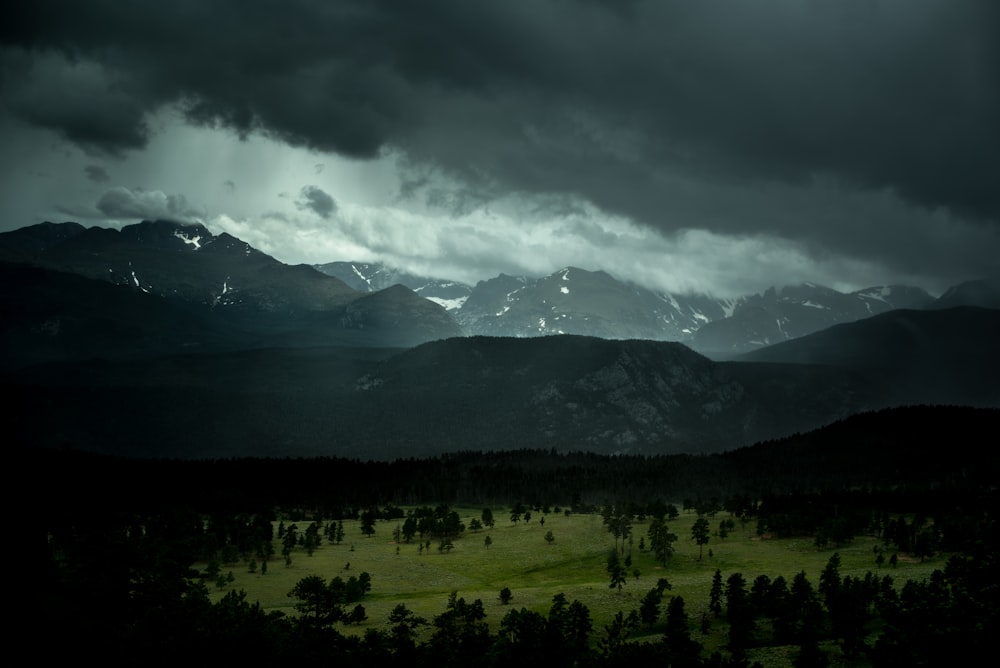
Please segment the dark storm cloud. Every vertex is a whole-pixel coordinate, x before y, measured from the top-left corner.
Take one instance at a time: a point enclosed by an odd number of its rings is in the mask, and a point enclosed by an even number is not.
[[[466,195],[427,187],[423,194],[434,202],[460,206],[510,192],[577,195],[603,208],[669,232],[696,227],[723,233],[766,233],[887,263],[919,264],[931,249],[908,247],[906,218],[914,211],[947,211],[997,234],[1000,209],[1000,3],[974,0],[897,0],[842,2],[607,2],[559,0],[493,3],[377,1],[205,2],[189,0],[167,3],[37,1],[20,4],[0,30],[4,48],[1,87],[11,112],[85,146],[115,153],[142,145],[149,133],[144,114],[167,102],[180,103],[191,122],[225,127],[243,136],[257,131],[292,144],[369,158],[388,148],[402,151],[413,164],[431,164],[466,187]],[[886,201],[885,223],[851,215],[858,191]],[[410,195],[421,191],[419,176],[406,182]],[[24,72],[51,73],[25,83]],[[960,265],[960,257],[936,260]]]
[[[314,186],[306,186],[301,189],[299,198],[296,203],[299,209],[310,210],[325,219],[329,219],[332,214],[337,211],[337,205],[333,197],[318,187]]]
[[[31,53],[15,49],[5,49],[0,55],[0,84],[6,109],[21,119],[39,127],[49,129],[91,153],[119,156],[125,150],[142,148],[150,137],[145,117],[151,101],[137,96],[134,91],[129,91],[122,81],[123,74],[110,71],[98,62],[74,60],[47,51]]]
[[[107,171],[104,167],[97,165],[88,165],[83,168],[87,179],[96,183],[105,183],[109,181],[110,177]]]

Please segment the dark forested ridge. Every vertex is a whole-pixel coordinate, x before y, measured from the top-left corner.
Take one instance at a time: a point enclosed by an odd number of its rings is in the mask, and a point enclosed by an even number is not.
[[[864,374],[877,394],[896,404],[945,402],[974,405],[997,405],[1000,400],[1000,351],[1000,310],[967,306],[927,311],[898,309],[853,323],[838,325],[814,334],[745,354],[738,359],[745,361],[816,365],[854,370]]]
[[[855,413],[900,405],[899,394],[904,389],[909,403],[996,405],[996,355],[961,355],[958,362],[937,364],[916,383],[914,365],[898,364],[892,369],[777,363],[716,363],[679,344],[648,341],[611,341],[586,337],[559,336],[531,339],[475,337],[440,340],[409,349],[332,347],[259,349],[212,354],[163,356],[133,360],[87,359],[9,369],[0,379],[8,396],[9,432],[14,443],[56,448],[68,447],[125,456],[176,458],[363,456],[370,459],[425,458],[456,451],[536,449],[643,455],[720,452],[820,427]],[[968,338],[977,342],[994,330],[982,328]],[[990,349],[985,340],[968,350]]]
[[[859,414],[814,431],[719,454],[703,455],[603,455],[580,451],[559,453],[553,450],[460,451],[441,456],[380,461],[336,458],[238,458],[193,460],[114,457],[72,450],[30,449],[13,450],[41,484],[59,490],[58,500],[39,499],[39,504],[55,503],[54,512],[66,512],[61,499],[72,498],[114,509],[123,499],[152,508],[185,505],[201,509],[221,505],[267,507],[281,505],[357,507],[374,504],[455,503],[509,503],[529,499],[540,503],[597,505],[612,500],[641,503],[657,498],[666,500],[792,493],[828,493],[832,490],[872,489],[920,490],[937,488],[988,489],[999,479],[1000,457],[990,443],[1000,427],[1000,410],[941,406],[916,406]],[[927,433],[949,433],[955,437],[929,441]]]

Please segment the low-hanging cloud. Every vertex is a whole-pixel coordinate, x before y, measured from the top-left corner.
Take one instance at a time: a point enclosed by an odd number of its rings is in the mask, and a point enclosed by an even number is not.
[[[333,197],[320,188],[316,186],[309,185],[302,188],[297,203],[298,208],[302,210],[308,210],[325,219],[329,219],[337,210],[337,205]]]
[[[124,187],[117,187],[105,192],[98,201],[96,207],[103,214],[109,218],[122,220],[145,219],[164,219],[185,222],[196,220],[198,216],[197,212],[189,205],[183,195],[169,195],[161,191],[132,190]]]

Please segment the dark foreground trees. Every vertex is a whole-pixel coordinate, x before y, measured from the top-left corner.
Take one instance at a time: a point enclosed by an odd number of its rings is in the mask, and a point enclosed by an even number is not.
[[[273,662],[372,668],[383,665],[405,665],[409,668],[464,666],[620,666],[629,665],[710,666],[740,665],[727,657],[761,643],[798,646],[798,663],[813,665],[824,661],[833,641],[840,647],[846,660],[880,666],[975,665],[975,657],[990,650],[1000,627],[995,592],[1000,590],[1000,565],[993,547],[995,536],[984,535],[984,544],[966,557],[954,557],[925,581],[894,586],[890,580],[841,575],[833,557],[818,590],[802,572],[791,579],[719,574],[732,648],[723,656],[707,656],[695,638],[682,597],[669,597],[666,584],[634,615],[627,609],[596,633],[587,606],[558,594],[547,614],[510,607],[502,619],[487,619],[481,602],[450,596],[441,615],[427,623],[399,605],[386,620],[369,620],[355,598],[363,597],[372,583],[364,574],[347,579],[307,576],[292,589],[298,616],[266,612],[240,592],[232,592],[213,604],[198,574],[187,567],[193,561],[178,528],[191,518],[170,520],[128,520],[123,527],[78,525],[73,533],[52,532],[36,618],[48,628],[60,628],[60,643],[49,653],[57,659],[101,657],[102,665],[133,665],[139,656],[145,665],[260,665]],[[361,636],[346,636],[336,622],[361,623]],[[654,624],[654,631],[637,640],[642,622]]]
[[[482,619],[474,602],[456,603],[445,620],[423,624],[401,609],[394,619],[368,619],[358,610],[349,632],[334,621],[338,614],[326,581],[302,586],[304,608],[293,616],[264,610],[240,592],[231,592],[213,604],[205,585],[215,586],[213,578],[190,569],[195,562],[212,563],[216,578],[231,568],[222,555],[268,563],[256,550],[268,544],[273,511],[247,502],[254,494],[237,497],[212,488],[212,503],[234,504],[197,513],[189,509],[207,501],[187,496],[164,503],[134,494],[115,494],[113,501],[95,508],[86,488],[66,503],[43,505],[39,588],[26,622],[58,632],[59,642],[45,649],[52,661],[98,657],[106,665],[181,665],[301,665],[447,667],[469,659],[480,668],[544,662],[546,666],[727,665],[702,651],[680,598],[665,596],[657,605],[646,603],[646,619],[657,613],[652,630],[629,625],[631,607],[639,608],[642,593],[615,595],[624,610],[605,654],[594,649],[608,631],[589,629],[589,614],[583,604],[555,601],[549,614],[507,607],[510,617]],[[963,486],[919,493],[859,491],[769,499],[763,510],[769,537],[812,529],[835,497],[840,517],[860,517],[891,554],[921,559],[915,532],[934,526],[932,549],[961,554],[924,582],[892,582],[886,565],[879,578],[844,576],[834,563],[815,586],[804,577],[761,577],[749,572],[743,582],[734,581],[729,601],[720,572],[719,616],[706,621],[728,633],[730,613],[752,612],[752,624],[730,638],[732,644],[797,646],[802,664],[822,661],[824,655],[874,666],[975,665],[975,656],[989,653],[999,630],[995,592],[1000,591],[994,492],[977,492],[963,480]],[[319,503],[307,511],[357,520],[362,509],[376,508],[370,483],[351,502],[337,501],[328,511]],[[436,506],[412,522],[434,518],[424,529],[437,536],[460,530],[447,506]],[[280,550],[287,535],[308,534],[308,513],[297,511],[273,542]],[[298,476],[276,476],[269,467],[267,480],[295,479],[297,489],[336,488],[304,484]],[[341,581],[334,590],[366,590],[360,577]],[[582,513],[593,495],[585,491],[572,507]],[[627,479],[655,466],[636,461]],[[867,510],[881,506],[901,509],[878,517]],[[58,481],[65,486],[80,476],[78,467]],[[355,612],[358,603],[344,603],[344,614]],[[475,504],[500,503],[500,498],[484,497]],[[689,602],[701,615],[706,600]],[[132,475],[121,478],[148,481],[153,476]],[[723,611],[722,605],[736,602],[737,611]],[[188,496],[201,486],[182,485]],[[229,478],[213,468],[213,480]],[[619,546],[629,544],[622,534],[615,538]],[[101,494],[115,487],[105,479]],[[126,498],[136,509],[117,506]],[[650,501],[647,516],[657,520]],[[449,487],[438,481],[434,493]]]
[[[362,572],[358,577],[352,576],[346,581],[338,576],[327,582],[321,577],[316,575],[307,576],[298,581],[288,595],[298,601],[295,606],[306,623],[316,628],[322,628],[339,621],[358,624],[366,618],[364,609],[359,603],[349,612],[344,609],[346,605],[360,601],[371,588],[371,580],[368,572]]]

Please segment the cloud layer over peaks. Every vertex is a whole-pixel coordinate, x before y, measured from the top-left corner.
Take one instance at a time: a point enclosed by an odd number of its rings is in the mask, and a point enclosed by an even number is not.
[[[954,276],[996,269],[1000,230],[1000,3],[966,0],[710,2],[515,0],[508,2],[361,0],[261,2],[180,0],[171,3],[38,1],[17,3],[0,29],[0,86],[6,114],[108,159],[146,150],[158,130],[152,120],[162,108],[179,109],[186,122],[248,138],[261,137],[315,152],[315,183],[298,184],[298,210],[332,220],[345,198],[320,179],[329,154],[363,161],[400,155],[400,196],[422,206],[462,215],[512,196],[527,202],[582,202],[611,217],[623,217],[676,242],[694,230],[731,239],[771,239],[816,259],[881,266],[887,276]]]

